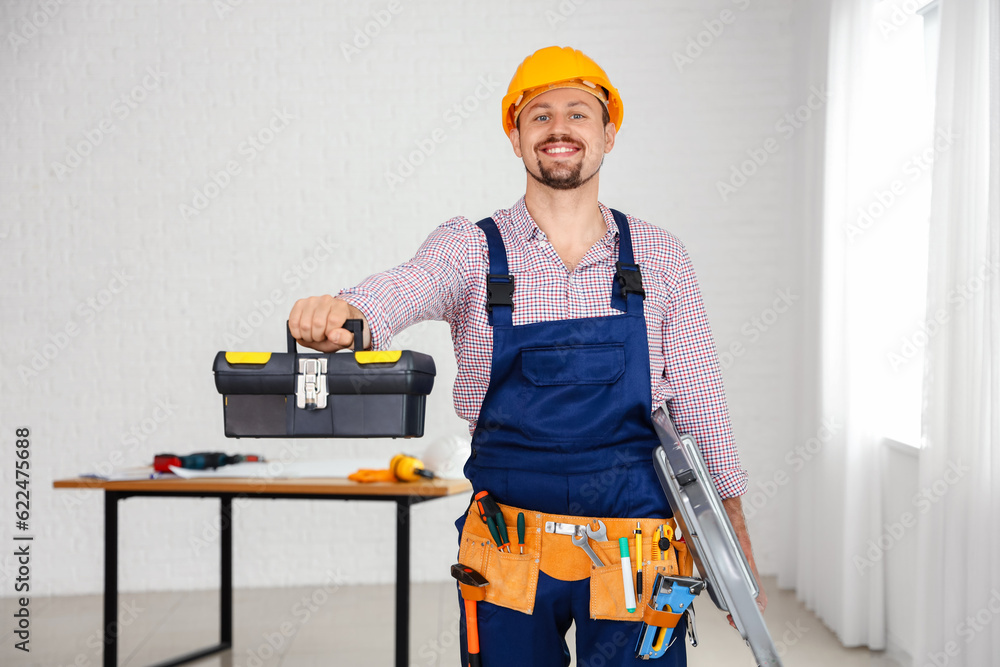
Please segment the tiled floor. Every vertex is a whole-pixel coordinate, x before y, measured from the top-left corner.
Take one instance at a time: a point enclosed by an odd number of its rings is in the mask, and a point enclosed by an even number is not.
[[[333,590],[314,588],[237,590],[234,594],[234,650],[193,664],[203,667],[279,667],[392,665],[393,655],[393,586],[352,586]],[[212,592],[121,594],[119,665],[146,665],[210,644],[218,637],[218,596]],[[101,665],[101,596],[34,598],[31,604],[31,650],[28,654],[12,649],[16,640],[10,630],[15,601],[2,599],[3,634],[0,661],[2,665],[53,667],[84,667]],[[878,654],[860,649],[843,649],[831,633],[789,593],[777,591],[773,581],[766,581],[770,602],[766,617],[776,643],[783,652],[785,667],[896,667]],[[458,611],[453,583],[413,585],[410,667],[458,666]],[[753,665],[749,650],[710,601],[704,598],[697,607],[700,647],[687,650],[691,667]]]

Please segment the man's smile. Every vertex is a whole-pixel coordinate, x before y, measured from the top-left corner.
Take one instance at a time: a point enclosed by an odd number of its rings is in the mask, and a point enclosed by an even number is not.
[[[582,149],[575,144],[564,142],[545,144],[540,151],[549,156],[558,157],[571,156],[577,154]]]

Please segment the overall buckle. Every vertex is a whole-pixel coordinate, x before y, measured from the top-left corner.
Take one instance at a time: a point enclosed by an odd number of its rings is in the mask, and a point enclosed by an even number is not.
[[[512,296],[515,286],[514,276],[503,274],[488,274],[487,279],[487,302],[486,306],[488,311],[492,312],[494,306],[513,306]]]

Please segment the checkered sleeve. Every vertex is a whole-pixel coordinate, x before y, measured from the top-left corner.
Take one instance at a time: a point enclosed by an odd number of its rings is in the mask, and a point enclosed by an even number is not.
[[[747,488],[747,474],[741,465],[731,426],[716,348],[693,267],[686,251],[682,248],[676,271],[667,275],[669,302],[663,328],[664,376],[672,390],[673,397],[669,402],[670,414],[679,431],[695,437],[721,497],[725,498],[743,495]]]
[[[463,218],[455,218],[441,225],[431,233],[411,260],[396,267],[370,276],[356,286],[342,290],[337,296],[347,301],[364,313],[370,327],[373,350],[388,350],[394,336],[407,327],[425,320],[453,320],[463,303],[462,295],[466,281],[465,269],[470,248],[478,248],[472,225]]]

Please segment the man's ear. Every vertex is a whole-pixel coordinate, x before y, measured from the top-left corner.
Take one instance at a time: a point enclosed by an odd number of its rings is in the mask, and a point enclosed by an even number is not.
[[[519,130],[516,126],[511,129],[509,136],[512,146],[514,153],[518,158],[522,157],[520,146],[519,134]]]
[[[605,146],[604,153],[610,153],[615,143],[616,135],[616,127],[614,123],[608,122],[605,126]]]

